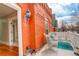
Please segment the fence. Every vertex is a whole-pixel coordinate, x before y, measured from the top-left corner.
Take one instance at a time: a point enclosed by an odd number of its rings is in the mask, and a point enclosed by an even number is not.
[[[55,32],[49,33],[49,39],[50,41],[54,41],[57,40],[58,42],[58,40],[66,42],[69,42],[72,46],[74,49],[75,52],[76,48],[79,48],[79,34],[73,32],[67,31],[69,32]]]

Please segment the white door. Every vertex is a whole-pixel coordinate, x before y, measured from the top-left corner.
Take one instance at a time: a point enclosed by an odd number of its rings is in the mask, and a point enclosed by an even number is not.
[[[9,41],[9,45],[12,46],[17,46],[18,48],[18,31],[17,24],[17,20],[13,20],[9,22],[9,39],[10,37]]]

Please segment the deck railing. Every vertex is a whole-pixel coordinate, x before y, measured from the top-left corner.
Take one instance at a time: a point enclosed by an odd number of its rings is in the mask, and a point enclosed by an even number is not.
[[[69,32],[55,32],[49,33],[49,39],[52,40],[52,36],[53,36],[53,40],[57,40],[69,42],[72,46],[74,49],[74,51],[78,49],[75,48],[79,48],[79,34],[76,34],[78,33],[67,31]],[[79,52],[78,50],[77,52]]]

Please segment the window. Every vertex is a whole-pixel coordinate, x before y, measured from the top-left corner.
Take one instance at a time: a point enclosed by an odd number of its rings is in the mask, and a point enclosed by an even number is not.
[[[49,31],[48,20],[49,19],[45,18],[45,32],[47,35]]]

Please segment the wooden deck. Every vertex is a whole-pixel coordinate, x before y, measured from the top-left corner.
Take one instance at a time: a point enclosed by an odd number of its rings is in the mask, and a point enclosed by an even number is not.
[[[19,55],[18,52],[18,48],[14,46],[12,47],[10,47],[4,44],[0,44],[0,56],[18,56]]]

